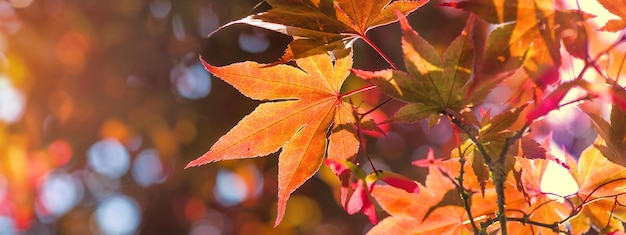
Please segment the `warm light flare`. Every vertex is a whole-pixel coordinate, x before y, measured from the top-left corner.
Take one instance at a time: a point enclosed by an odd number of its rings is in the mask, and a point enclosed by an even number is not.
[[[56,56],[59,61],[68,71],[73,73],[82,71],[85,65],[86,61],[86,54],[90,43],[87,37],[83,33],[75,31],[70,31],[62,35],[57,44],[56,49]]]

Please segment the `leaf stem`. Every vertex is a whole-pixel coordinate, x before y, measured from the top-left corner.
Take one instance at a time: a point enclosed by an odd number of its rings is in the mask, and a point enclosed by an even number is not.
[[[452,114],[446,111],[444,113],[449,117],[450,121],[466,133],[474,144],[475,146],[484,157],[485,162],[488,166],[492,164],[492,160],[490,156],[480,141],[478,140],[476,135],[473,130],[458,119]]]
[[[360,113],[361,117],[363,117],[369,114],[378,109],[384,105],[388,103],[394,99],[392,98],[388,98],[388,99],[382,102],[373,108],[369,110],[364,113]]]
[[[563,107],[580,102],[586,101],[590,101],[599,96],[593,94],[589,94],[589,93],[584,96],[580,97],[576,99],[565,103],[560,105],[559,106],[557,109],[563,108]]]
[[[349,92],[342,94],[339,95],[339,98],[345,98],[359,93],[374,89],[376,88],[376,86],[372,84],[370,84],[366,86]]]
[[[461,195],[465,209],[467,213],[473,229],[475,234],[479,234],[479,229],[475,223],[473,215],[471,211],[471,207],[469,193],[464,187],[463,183],[464,181],[464,173],[465,175],[464,167],[466,160],[464,155],[465,154],[461,152],[460,146],[459,144],[458,148],[460,159],[459,157],[459,162],[461,165],[459,173],[459,176],[457,177],[458,185],[458,189]]]
[[[360,35],[358,36],[362,39],[371,47],[380,55],[385,59],[385,60],[393,69],[397,70],[398,68],[388,56],[377,46],[367,37],[364,35]]]
[[[619,196],[615,196],[614,204],[613,205],[610,212],[611,217],[612,217],[615,210],[618,204],[618,200],[617,197]],[[608,228],[610,226],[611,222],[611,220],[609,216],[609,221],[608,219],[606,226],[605,224],[605,228]]]
[[[620,75],[621,72],[623,68],[624,64],[626,61],[626,54],[624,54],[623,58],[622,56],[622,61],[621,61],[619,69],[617,70],[616,77],[616,83],[619,83]]]
[[[619,178],[611,180],[610,180],[599,185],[591,191],[579,206],[575,207],[573,211],[571,212],[569,216],[560,221],[559,223],[562,224],[577,216],[580,212],[582,212],[583,207],[589,204],[598,200],[614,197],[615,197],[617,201],[617,197],[621,196],[626,195],[626,192],[616,193],[618,194],[599,196],[598,197],[591,199],[592,195],[606,185],[610,184],[611,183],[619,181],[626,180],[626,178]]]

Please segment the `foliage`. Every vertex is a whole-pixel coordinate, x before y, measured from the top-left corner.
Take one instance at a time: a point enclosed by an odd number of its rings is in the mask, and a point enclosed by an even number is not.
[[[604,233],[624,231],[626,208],[623,202],[626,191],[626,162],[623,151],[626,147],[624,88],[599,65],[599,58],[626,41],[624,34],[593,58],[591,54],[588,33],[595,30],[586,22],[594,16],[578,9],[562,10],[551,0],[473,0],[443,3],[439,6],[460,9],[470,13],[464,28],[442,54],[412,28],[406,16],[429,1],[387,1],[381,0],[355,1],[270,0],[271,10],[233,21],[222,28],[235,24],[246,24],[276,31],[294,37],[283,57],[271,65],[249,61],[218,67],[203,61],[205,68],[249,97],[264,102],[215,143],[208,152],[186,166],[196,166],[216,161],[264,156],[282,149],[278,161],[278,212],[275,227],[281,222],[289,196],[316,173],[324,161],[341,180],[341,204],[350,215],[362,211],[375,226],[367,234],[485,234],[497,232],[504,234],[582,234],[594,228]],[[369,114],[389,102],[402,103],[389,120],[377,122],[393,124],[427,122],[430,129],[443,122],[454,127],[455,145],[437,159],[431,149],[426,159],[414,161],[413,165],[429,169],[424,185],[399,174],[376,169],[365,147],[368,140],[362,133],[366,129],[378,129]],[[599,135],[596,141],[583,152],[578,160],[567,154],[556,156],[552,152],[550,135],[536,136],[529,130],[541,127],[544,117],[553,111],[574,105],[586,111]],[[402,53],[406,69],[398,68],[366,35],[368,29],[400,21]],[[388,61],[391,68],[377,71],[352,68],[353,41],[361,38]],[[541,185],[551,164],[561,169],[559,177],[575,181],[577,191],[564,195],[549,192]],[[375,88],[391,98],[368,112],[351,102],[351,95]],[[515,82],[522,85],[513,86],[513,98],[499,101],[500,111],[484,109],[485,100],[494,89]],[[343,94],[340,89],[350,72],[372,84]],[[564,58],[581,60],[584,65],[575,77],[566,79],[562,72]],[[611,105],[610,121],[606,120],[586,103]],[[623,9],[618,2],[598,0],[606,9],[623,18]],[[623,19],[609,21],[601,30],[618,31],[624,28]],[[374,202],[390,215],[378,222]],[[477,39],[482,31],[487,24],[495,25],[483,41]],[[574,99],[568,98],[570,93],[585,94]],[[365,172],[365,164],[370,164],[371,172]]]

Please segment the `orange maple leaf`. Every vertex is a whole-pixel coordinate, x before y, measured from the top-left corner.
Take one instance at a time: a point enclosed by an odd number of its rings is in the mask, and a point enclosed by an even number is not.
[[[385,186],[376,187],[372,191],[372,195],[378,203],[390,216],[385,218],[376,225],[367,233],[368,235],[387,234],[446,234],[445,231],[449,231],[449,234],[459,234],[470,231],[466,222],[467,216],[465,211],[461,207],[451,206],[438,207],[437,205],[443,200],[445,195],[451,190],[455,190],[454,185],[444,174],[440,169],[447,161],[437,161],[436,164],[429,164],[429,173],[425,181],[426,186],[419,184],[420,194],[415,194],[395,187]],[[430,152],[429,156],[434,160],[434,156]]]
[[[214,144],[209,151],[197,159],[190,162],[186,168],[222,160],[250,158],[267,155],[283,148],[279,156],[278,177],[278,212],[275,225],[279,224],[285,212],[286,202],[292,193],[314,174],[318,171],[323,160],[327,153],[329,158],[344,160],[349,160],[358,154],[359,143],[353,127],[354,120],[351,107],[341,100],[342,96],[339,92],[344,81],[349,74],[352,63],[352,51],[350,50],[333,62],[328,55],[316,55],[295,60],[299,68],[287,65],[268,66],[254,62],[243,62],[221,67],[215,67],[203,61],[205,68],[236,88],[243,94],[253,99],[267,101],[261,104]]]
[[[626,221],[626,208],[615,204],[616,202],[623,203],[626,196],[626,168],[607,160],[595,146],[589,146],[582,154],[576,165],[575,160],[568,156],[568,165],[573,166],[570,173],[577,182],[579,187],[577,194],[571,200],[575,202],[582,203],[573,211],[578,214],[570,221],[571,227],[572,234],[582,234],[588,231],[593,224],[597,228],[602,228],[604,227],[617,229],[623,232],[624,228],[622,223]],[[603,140],[598,138],[595,144],[599,145],[603,145]]]
[[[607,22],[600,30],[612,32],[617,32],[626,28],[626,10],[623,5],[626,4],[626,0],[597,0],[601,5],[610,12],[620,17],[622,19],[612,19]]]

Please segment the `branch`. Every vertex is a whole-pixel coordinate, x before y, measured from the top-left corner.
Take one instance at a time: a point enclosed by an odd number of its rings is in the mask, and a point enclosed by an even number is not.
[[[524,224],[529,224],[533,225],[552,229],[554,233],[568,234],[570,233],[566,230],[561,230],[560,228],[560,224],[561,223],[557,222],[550,224],[544,223],[528,219],[527,215],[523,215],[525,216],[520,218],[518,217],[508,217],[507,220],[512,221],[520,222]]]
[[[626,195],[626,192],[616,193],[618,194],[606,195],[597,197],[592,199],[591,196],[601,188],[604,186],[614,182],[625,180],[626,180],[626,178],[618,178],[603,183],[599,185],[595,188],[591,192],[583,201],[579,206],[575,207],[573,211],[571,212],[569,216],[559,222],[561,224],[568,222],[571,219],[575,217],[581,212],[582,212],[583,207],[596,201],[608,198],[618,197],[621,196]]]
[[[485,162],[488,166],[492,164],[492,160],[490,156],[480,141],[478,140],[476,135],[473,129],[472,129],[466,125],[460,120],[455,116],[448,111],[444,111],[444,112],[448,117],[450,121],[466,133],[475,146],[484,157]]]
[[[460,145],[457,145],[457,149],[459,153],[459,159],[460,167],[459,176],[455,178],[450,177],[446,172],[440,169],[440,172],[445,176],[451,180],[458,190],[463,201],[464,207],[468,215],[471,224],[475,234],[480,234],[480,231],[478,227],[475,222],[475,220],[471,211],[470,192],[466,190],[463,184],[465,171],[464,170],[464,166],[466,162],[465,155],[465,151],[461,151]]]
[[[450,121],[466,133],[483,156],[485,162],[493,176],[493,180],[496,187],[498,210],[499,211],[497,216],[499,221],[501,225],[501,230],[503,235],[507,235],[505,208],[504,183],[505,176],[503,171],[504,161],[504,157],[501,157],[502,160],[499,160],[495,162],[493,160],[477,137],[473,130],[447,111],[446,112],[450,120]],[[501,156],[505,156],[508,148],[511,144],[506,144],[509,142],[509,138],[507,138],[504,149],[506,149],[501,152]],[[483,225],[481,222],[481,228]]]

